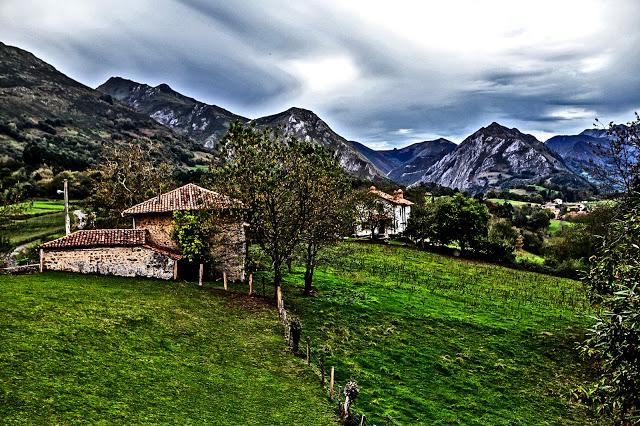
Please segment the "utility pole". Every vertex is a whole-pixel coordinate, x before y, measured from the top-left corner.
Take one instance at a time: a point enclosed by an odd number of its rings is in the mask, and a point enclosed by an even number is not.
[[[71,233],[70,226],[69,205],[68,190],[68,180],[64,178],[64,200],[65,222],[65,234],[68,235]]]

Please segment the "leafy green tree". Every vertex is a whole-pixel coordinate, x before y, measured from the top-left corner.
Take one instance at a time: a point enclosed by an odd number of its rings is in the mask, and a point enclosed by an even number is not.
[[[437,239],[436,232],[436,228],[434,225],[434,215],[435,209],[432,204],[423,205],[419,204],[415,204],[411,210],[411,214],[408,220],[407,227],[404,234],[418,246],[424,248],[429,244],[433,244]]]
[[[304,160],[307,165],[306,181],[299,182],[307,196],[308,207],[304,226],[302,230],[301,241],[305,266],[304,287],[305,295],[311,295],[314,271],[317,265],[318,253],[324,247],[337,243],[341,237],[349,234],[356,216],[354,192],[349,178],[334,158],[320,146],[314,146],[305,156]]]
[[[620,182],[625,190],[624,197],[616,209],[616,215],[592,260],[592,266],[585,280],[590,289],[590,295],[596,310],[596,323],[589,331],[586,340],[581,348],[584,355],[599,367],[599,376],[584,393],[587,400],[595,406],[598,412],[610,413],[619,425],[640,424],[640,212],[640,170],[637,159],[626,157],[629,152],[627,148],[633,148],[640,152],[640,120],[636,115],[636,120],[624,128],[611,125],[609,130],[619,139],[612,142],[613,149],[610,161],[620,169]]]
[[[640,424],[640,246],[640,200],[627,201],[626,213],[612,223],[610,233],[596,258],[586,279],[591,291],[591,296],[597,308],[595,325],[589,330],[588,336],[581,349],[584,356],[596,362],[599,367],[599,377],[588,390],[589,402],[595,405],[597,411],[612,414],[620,424]]]
[[[412,238],[438,245],[447,245],[451,243],[457,243],[463,252],[468,250],[477,248],[487,237],[490,214],[485,204],[477,200],[459,193],[453,196],[438,197],[434,202],[425,204],[423,213],[417,208],[418,214],[409,218],[408,233]]]
[[[299,140],[294,137],[284,137],[276,130],[259,131],[239,123],[234,123],[218,145],[218,152],[210,167],[211,186],[226,194],[242,201],[246,207],[244,211],[245,219],[250,225],[249,232],[250,240],[258,244],[271,259],[274,276],[274,299],[282,282],[282,268],[300,243],[313,211],[317,206],[315,175],[314,158],[318,153],[318,149],[313,143]]]
[[[204,263],[210,260],[210,246],[211,236],[215,229],[208,212],[203,210],[193,211],[186,210],[184,211],[178,210],[173,212],[173,224],[172,237],[180,249],[183,256],[188,262],[195,263]]]
[[[517,229],[513,226],[509,220],[502,218],[497,218],[489,220],[488,235],[488,241],[496,243],[503,243],[512,248],[512,252],[515,248],[516,240],[520,234]]]

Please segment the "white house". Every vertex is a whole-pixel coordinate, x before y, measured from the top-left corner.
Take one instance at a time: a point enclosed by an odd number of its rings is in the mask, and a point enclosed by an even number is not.
[[[406,230],[407,224],[411,211],[411,207],[414,203],[404,198],[404,194],[402,190],[397,188],[392,195],[379,190],[375,186],[371,186],[368,191],[370,196],[373,197],[375,207],[371,206],[360,206],[360,213],[361,220],[356,225],[354,234],[357,236],[371,236],[373,227],[373,234],[378,237],[383,238],[388,238],[402,233]]]

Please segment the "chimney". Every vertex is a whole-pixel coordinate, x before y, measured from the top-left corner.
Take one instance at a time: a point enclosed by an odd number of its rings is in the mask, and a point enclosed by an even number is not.
[[[393,196],[394,200],[398,200],[403,199],[403,191],[402,189],[398,189],[394,191],[394,195]]]

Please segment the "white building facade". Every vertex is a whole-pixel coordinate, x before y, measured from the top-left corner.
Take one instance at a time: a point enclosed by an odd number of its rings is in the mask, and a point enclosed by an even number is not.
[[[356,224],[354,234],[359,237],[367,237],[388,238],[402,234],[406,230],[411,211],[411,207],[414,203],[404,198],[404,194],[402,190],[397,188],[392,195],[379,190],[374,186],[369,187],[369,194],[373,199],[373,203],[369,205],[359,207],[359,214],[360,218],[359,223]]]

